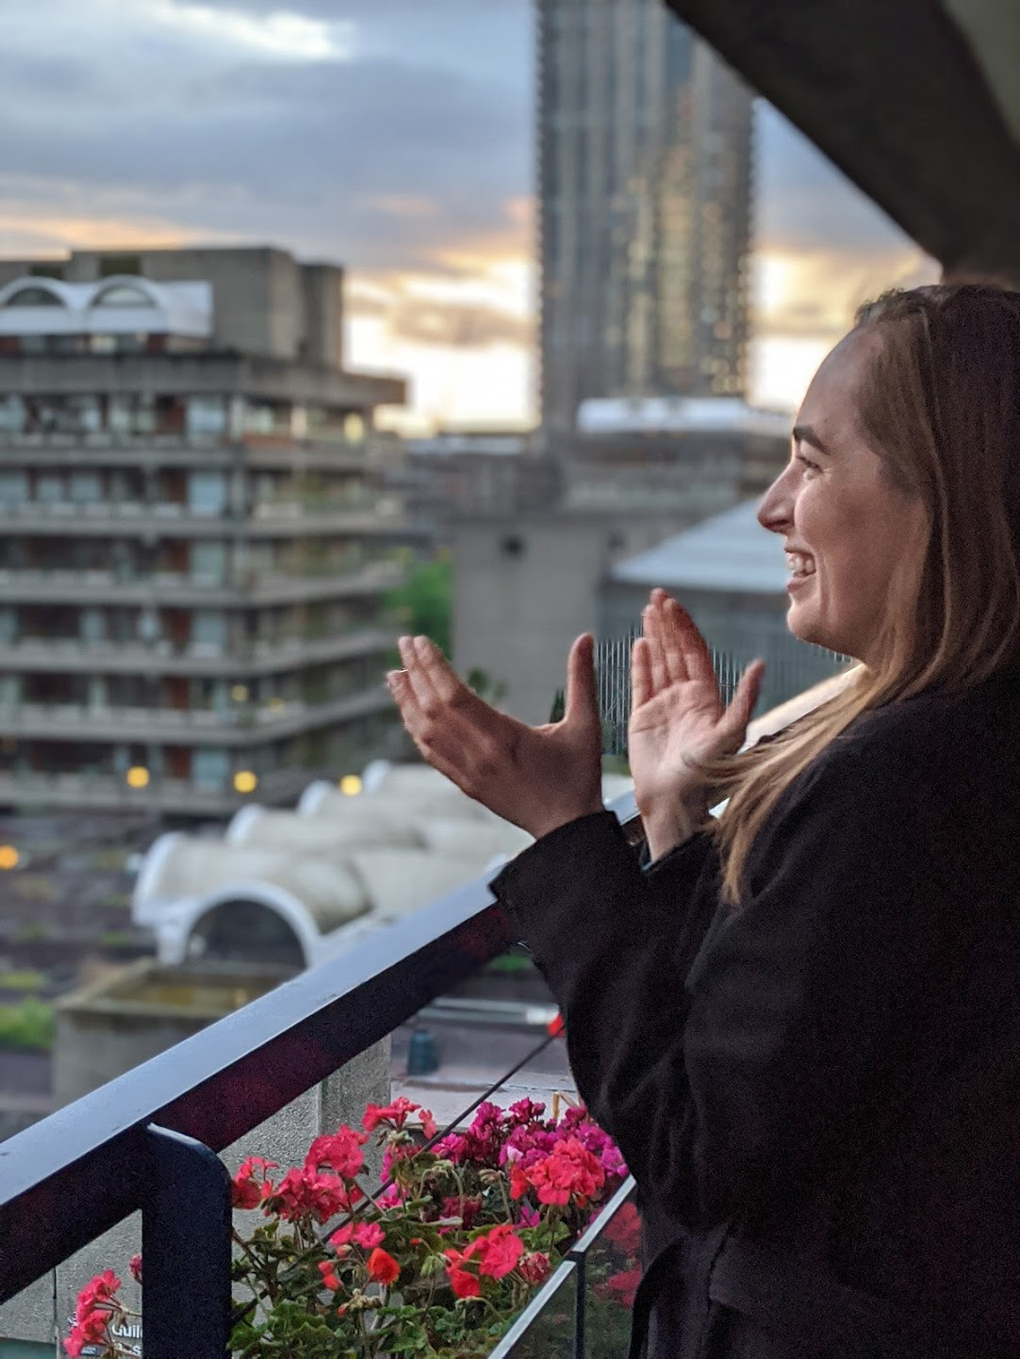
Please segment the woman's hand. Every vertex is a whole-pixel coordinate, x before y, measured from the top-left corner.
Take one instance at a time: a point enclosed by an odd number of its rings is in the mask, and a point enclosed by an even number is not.
[[[459,679],[436,646],[426,637],[402,637],[398,645],[405,670],[389,672],[387,679],[407,730],[424,759],[477,801],[538,838],[578,816],[603,809],[601,790],[601,728],[596,698],[592,636],[586,634],[576,640],[569,655],[565,715],[560,722],[532,728],[493,709]]]
[[[661,589],[655,589],[642,616],[643,636],[635,641],[632,653],[632,709],[629,727],[628,756],[635,787],[635,799],[643,820],[653,860],[690,836],[706,819],[712,795],[697,767],[701,762],[738,749],[745,738],[746,728],[758,697],[765,663],[755,660],[744,673],[729,706],[724,708],[707,645],[688,614]]]

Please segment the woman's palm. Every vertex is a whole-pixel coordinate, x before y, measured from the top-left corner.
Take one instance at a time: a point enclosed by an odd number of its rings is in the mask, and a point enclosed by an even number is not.
[[[632,662],[632,710],[629,727],[628,753],[637,804],[643,816],[683,806],[697,820],[707,807],[708,791],[698,765],[719,755],[737,749],[745,738],[747,724],[756,702],[764,666],[756,661],[746,670],[728,707],[724,705],[708,647],[690,617],[664,591],[656,589],[643,615],[643,636],[634,643]]]

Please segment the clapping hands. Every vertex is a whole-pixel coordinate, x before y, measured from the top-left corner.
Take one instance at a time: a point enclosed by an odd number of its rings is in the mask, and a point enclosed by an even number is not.
[[[531,727],[495,710],[462,682],[433,643],[424,637],[399,639],[403,669],[386,677],[406,727],[422,756],[473,798],[538,837],[579,816],[601,809],[601,725],[596,696],[592,637],[586,634],[575,641],[569,656],[565,714],[560,722]],[[724,706],[706,644],[688,614],[662,590],[654,590],[643,615],[643,636],[635,642],[632,657],[633,702],[629,728],[629,755],[637,802],[654,858],[689,836],[706,819],[711,794],[699,769],[700,762],[739,748],[758,696],[764,665],[757,660],[745,671],[730,706]]]

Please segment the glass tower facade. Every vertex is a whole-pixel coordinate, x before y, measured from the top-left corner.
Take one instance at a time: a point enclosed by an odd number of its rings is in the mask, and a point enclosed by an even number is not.
[[[747,330],[747,266],[750,232],[752,93],[660,0],[538,0],[538,156],[541,278],[542,422],[551,433],[572,430],[578,403],[592,396],[743,395]]]

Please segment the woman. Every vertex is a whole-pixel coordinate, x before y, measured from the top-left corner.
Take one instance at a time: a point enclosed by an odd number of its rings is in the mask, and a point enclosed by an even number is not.
[[[703,642],[676,604],[655,591],[634,649],[630,760],[652,863],[644,872],[599,797],[599,736],[589,637],[577,640],[569,658],[569,703],[562,723],[534,730],[494,712],[466,689],[427,641],[402,639],[405,668],[389,680],[418,749],[469,793],[538,837],[492,884],[517,920],[565,1013],[572,1070],[592,1112],[617,1139],[639,1186],[652,1260],[635,1307],[636,1349],[650,1307],[655,1359],[1003,1359],[1020,1354],[1020,295],[991,287],[943,285],[890,294],[861,309],[854,328],[821,365],[796,419],[791,462],[765,496],[759,522],[782,538],[790,566],[788,624],[795,635],[858,659],[844,691],[776,737],[738,755],[762,669],[752,666],[724,712]],[[716,824],[706,810],[720,792],[730,797]]]

